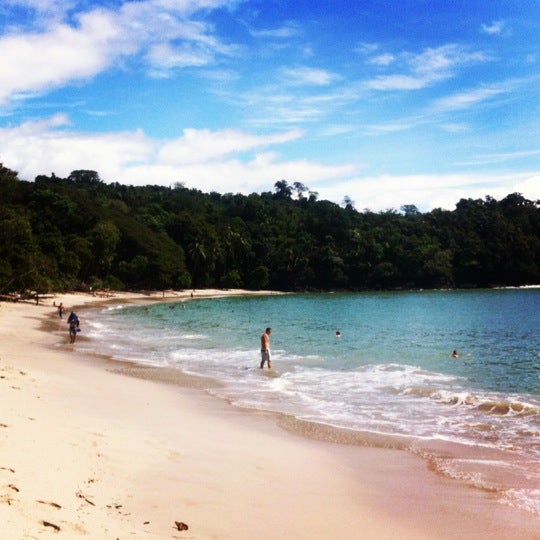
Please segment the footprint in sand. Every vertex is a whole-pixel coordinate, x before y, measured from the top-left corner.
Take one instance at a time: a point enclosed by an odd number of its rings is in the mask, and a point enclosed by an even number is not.
[[[17,499],[15,499],[9,494],[0,494],[0,504],[7,504],[8,506],[12,506],[12,503],[17,502]]]
[[[3,486],[5,490],[9,490],[9,492],[1,493],[0,496],[0,504],[6,504],[12,506],[13,503],[18,502],[18,499],[14,498],[13,493],[18,493],[20,490],[13,484],[9,484]],[[11,472],[15,472],[14,470],[10,469],[5,469]]]
[[[60,526],[57,525],[53,523],[46,521],[42,521],[40,522],[43,526],[48,527],[49,527],[58,532],[61,530]]]
[[[52,507],[57,509],[61,509],[62,508],[61,505],[57,504],[57,503],[45,501],[39,500],[35,501],[40,504],[48,505]]]

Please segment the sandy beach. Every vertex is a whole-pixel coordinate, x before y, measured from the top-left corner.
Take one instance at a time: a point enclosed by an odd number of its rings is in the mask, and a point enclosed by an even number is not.
[[[53,303],[63,302],[67,310],[77,305],[84,334],[84,307],[96,302],[154,302],[172,299],[190,299],[191,293],[166,292],[144,295],[116,293],[112,299],[82,294],[58,295],[36,304],[0,302],[0,539],[16,540],[52,537],[104,539],[247,539],[496,539],[529,540],[540,537],[540,519],[498,503],[490,494],[469,488],[435,474],[421,458],[400,450],[342,444],[306,436],[301,429],[283,429],[284,420],[277,415],[241,410],[203,392],[193,380],[174,372],[139,367],[83,355],[69,341],[65,320],[60,322]],[[244,291],[196,291],[196,297],[226,294],[248,294]]]

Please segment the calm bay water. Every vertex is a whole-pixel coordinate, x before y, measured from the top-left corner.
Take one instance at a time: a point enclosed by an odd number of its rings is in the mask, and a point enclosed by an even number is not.
[[[287,413],[301,419],[347,429],[367,437],[375,434],[387,444],[403,447],[426,458],[438,472],[497,494],[502,502],[540,515],[540,289],[503,289],[499,290],[297,295],[216,298],[142,306],[114,306],[86,312],[84,334],[91,339],[77,346],[150,365],[176,367],[186,372],[216,378],[225,385],[211,391],[239,406]],[[267,326],[272,326],[271,346],[274,371],[260,370],[259,337]],[[460,358],[451,358],[452,349],[458,349]]]

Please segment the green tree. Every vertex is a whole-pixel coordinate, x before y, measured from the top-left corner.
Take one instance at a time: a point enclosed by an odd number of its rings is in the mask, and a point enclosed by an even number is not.
[[[29,217],[23,212],[19,213],[13,210],[3,209],[0,215],[0,258],[3,262],[2,267],[3,280],[0,284],[0,291],[20,291],[24,289],[35,289],[39,281],[41,254],[32,232],[32,227]]]
[[[279,199],[290,199],[292,195],[293,188],[291,188],[286,180],[281,180],[276,182],[274,186],[276,192],[275,197]]]
[[[95,226],[91,232],[91,236],[92,252],[94,256],[94,267],[96,275],[101,278],[106,278],[111,270],[112,264],[116,254],[116,248],[120,238],[120,232],[117,226],[113,223],[109,221],[101,221]]]
[[[259,265],[250,273],[248,286],[252,289],[256,290],[263,289],[267,287],[270,281],[269,270],[266,266]]]

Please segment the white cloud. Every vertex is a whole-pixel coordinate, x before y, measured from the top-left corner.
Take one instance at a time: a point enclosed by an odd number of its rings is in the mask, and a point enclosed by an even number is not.
[[[452,209],[461,198],[484,198],[487,194],[500,199],[513,192],[519,192],[529,199],[540,199],[540,171],[506,174],[432,174],[400,176],[384,175],[359,176],[361,166],[357,163],[330,165],[307,159],[285,159],[270,149],[301,137],[301,133],[295,130],[263,135],[257,135],[235,130],[210,131],[189,129],[178,140],[162,141],[150,138],[140,131],[130,131],[101,134],[80,133],[70,129],[69,116],[59,114],[47,119],[0,129],[0,162],[18,172],[21,179],[32,180],[36,175],[53,173],[64,178],[75,169],[95,169],[104,181],[136,185],[170,185],[177,182],[209,192],[248,194],[254,192],[272,191],[274,183],[282,178],[301,182],[319,194],[320,198],[340,203],[346,194],[355,201],[357,209],[369,208],[374,211],[400,207],[405,204],[414,204],[423,211],[438,207]]]
[[[219,94],[221,98],[236,107],[249,108],[251,112],[248,121],[250,125],[260,127],[293,125],[316,122],[326,118],[331,118],[335,112],[350,104],[356,103],[359,98],[359,93],[356,87],[335,87],[329,91],[325,87],[321,90],[317,87],[313,88],[280,82],[279,84],[270,84],[242,92],[224,91]]]
[[[194,46],[188,43],[175,47],[168,43],[160,43],[150,47],[146,58],[151,67],[150,72],[154,77],[168,77],[174,68],[180,68],[206,65],[212,61],[213,56],[211,52]]]
[[[362,42],[358,44],[358,46],[353,50],[359,54],[366,55],[372,54],[378,50],[379,48],[379,44],[375,43],[366,42]]]
[[[282,73],[286,78],[288,84],[295,85],[303,85],[326,86],[330,84],[338,78],[337,75],[325,70],[306,67],[299,67],[297,68],[283,68]]]
[[[483,63],[490,60],[489,56],[482,52],[477,51],[471,52],[461,46],[453,44],[449,44],[434,48],[428,48],[418,54],[405,53],[400,55],[405,73],[381,75],[365,82],[366,88],[377,90],[415,90],[424,88],[442,80],[454,77],[456,70],[461,67]],[[397,62],[391,62],[392,66]]]
[[[0,39],[0,72],[10,76],[0,78],[0,103],[4,102],[12,95],[22,92],[37,92],[48,87],[56,87],[71,81],[89,78],[105,68],[111,63],[111,46],[115,49],[117,54],[129,52],[131,48],[123,40],[121,30],[105,12],[95,11],[80,18],[80,28],[75,29],[65,25],[56,25],[46,33],[35,33],[23,35],[10,35]]]
[[[284,39],[296,36],[300,32],[297,24],[291,21],[287,21],[281,26],[276,28],[270,29],[264,29],[258,30],[251,28],[249,30],[250,34],[254,37],[268,37],[273,38]]]
[[[345,135],[352,133],[354,133],[358,130],[358,126],[354,124],[336,124],[332,125],[328,125],[321,131],[321,135],[325,137],[331,137]]]
[[[395,61],[395,59],[394,55],[387,53],[379,55],[378,55],[369,59],[368,63],[375,65],[382,66],[387,66],[391,64]]]
[[[449,44],[436,48],[428,48],[421,53],[410,57],[409,62],[414,72],[421,74],[425,74],[428,78],[437,78],[449,76],[453,68],[487,62],[490,58],[485,53],[478,51],[470,52],[466,49],[458,45],[453,44]]]
[[[340,202],[346,194],[355,202],[355,207],[360,211],[366,208],[375,211],[390,209],[397,209],[406,204],[414,204],[422,211],[438,208],[453,210],[457,202],[463,198],[483,199],[487,194],[499,200],[511,193],[518,192],[531,200],[540,199],[540,172],[532,172],[505,174],[444,174],[395,176],[389,175],[358,177],[334,183],[330,186],[317,188],[321,198]]]
[[[389,91],[387,90],[417,90],[425,87],[428,81],[425,79],[409,75],[390,75],[386,76],[379,76],[366,82],[365,85],[368,89]]]
[[[511,152],[505,152],[485,154],[477,156],[476,159],[472,160],[459,162],[458,165],[463,166],[463,165],[467,166],[474,165],[474,166],[483,165],[496,164],[511,161],[522,160],[530,158],[536,158],[540,156],[540,149],[534,149],[532,150],[527,150]]]
[[[498,35],[502,34],[505,29],[506,26],[504,21],[493,21],[490,25],[482,24],[481,27],[482,31],[487,34],[492,35]]]
[[[244,152],[284,143],[300,138],[302,134],[298,129],[271,135],[255,135],[238,130],[230,129],[218,131],[211,131],[207,129],[198,130],[194,129],[185,129],[182,137],[164,144],[159,150],[157,157],[159,163],[170,165],[182,165],[196,163],[205,163],[223,158],[232,154]]]
[[[233,192],[271,191],[275,182],[282,178],[290,178],[307,184],[349,176],[357,170],[353,165],[327,165],[311,160],[285,160],[276,153],[267,150],[300,137],[302,132],[295,130],[265,135],[255,135],[235,130],[212,131],[189,129],[178,140],[160,141],[149,138],[141,131],[100,134],[79,133],[68,129],[70,119],[65,115],[57,115],[44,121],[27,123],[11,128],[0,128],[0,162],[18,172],[21,179],[33,180],[37,175],[54,173],[64,178],[73,170],[84,168],[98,171],[102,180],[133,185],[159,184],[166,185],[176,182],[183,182],[189,187],[196,187],[204,191]]]
[[[71,123],[65,114],[58,114],[53,117],[35,122],[27,122],[13,128],[0,128],[0,161],[6,166],[19,172],[19,178],[33,180],[36,175],[54,172],[59,176],[66,176],[73,170],[83,168],[106,172],[120,170],[133,162],[140,162],[150,159],[154,152],[154,142],[150,140],[141,132],[117,132],[102,134],[79,133],[65,129]]]
[[[512,192],[522,193],[525,197],[531,200],[535,200],[540,201],[540,172],[536,172],[528,175],[523,175],[523,177],[519,179],[515,185],[515,188]]]
[[[483,106],[498,106],[503,102],[513,99],[517,91],[530,85],[534,79],[511,79],[488,86],[464,90],[450,95],[434,99],[416,114],[377,123],[364,125],[365,131],[369,133],[394,133],[407,130],[421,126],[436,124],[438,128],[450,133],[461,133],[473,130],[472,124],[468,122],[456,122],[454,112],[459,111],[465,111]],[[406,89],[406,81],[385,78],[381,82],[389,85],[385,87],[373,87],[379,89]],[[410,89],[414,88],[414,79],[412,79]]]
[[[0,78],[0,104],[6,103],[12,98],[41,92],[90,78],[109,68],[123,57],[134,57],[148,50],[146,60],[155,66],[152,73],[164,74],[167,70],[196,65],[204,65],[212,61],[216,54],[233,54],[234,48],[224,44],[215,38],[212,27],[200,21],[191,21],[185,18],[200,9],[235,4],[229,0],[202,0],[196,1],[149,0],[138,2],[126,2],[116,11],[98,8],[79,14],[74,25],[58,21],[41,31],[12,32],[0,38],[0,72],[10,76]],[[42,9],[47,7],[43,2]]]
[[[214,160],[207,163],[198,162],[179,166],[171,166],[159,164],[151,165],[138,165],[122,171],[121,176],[117,175],[118,181],[135,185],[141,185],[154,182],[150,179],[157,177],[162,181],[154,183],[169,184],[173,182],[182,182],[188,187],[195,187],[206,192],[215,191],[221,193],[241,193],[248,194],[254,192],[272,191],[275,182],[283,178],[299,181],[312,188],[317,182],[326,181],[352,174],[355,168],[349,166],[329,166],[310,160],[283,160],[278,154],[271,152],[263,152],[256,154],[246,161],[231,157],[223,160]]]
[[[380,133],[394,133],[408,130],[418,126],[422,120],[418,119],[403,119],[400,121],[396,121],[377,124],[372,124],[364,126],[366,132],[375,134]]]
[[[433,103],[433,108],[439,111],[453,111],[466,109],[493,98],[505,92],[504,88],[498,87],[490,87],[486,88],[482,88],[469,90],[461,92],[435,100]]]

